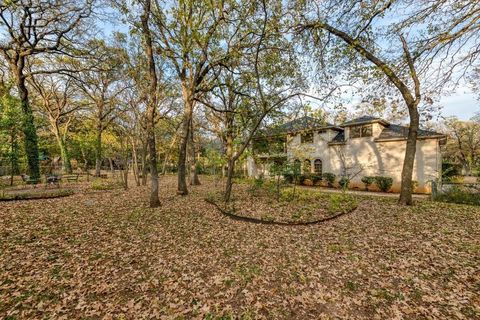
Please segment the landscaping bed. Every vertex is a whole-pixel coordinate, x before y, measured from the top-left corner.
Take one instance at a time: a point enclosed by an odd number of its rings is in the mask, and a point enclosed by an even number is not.
[[[333,217],[353,211],[358,206],[358,202],[352,195],[346,194],[322,194],[315,191],[311,191],[290,187],[283,188],[276,190],[274,185],[259,186],[244,184],[240,184],[235,186],[230,204],[225,205],[221,192],[211,193],[208,198],[208,201],[216,204],[224,212],[238,216],[266,222],[270,222],[284,224],[309,224],[329,219]]]
[[[35,189],[19,189],[7,190],[0,193],[0,201],[28,200],[41,199],[45,199],[63,197],[69,196],[75,193],[70,189],[47,189],[37,188]]]

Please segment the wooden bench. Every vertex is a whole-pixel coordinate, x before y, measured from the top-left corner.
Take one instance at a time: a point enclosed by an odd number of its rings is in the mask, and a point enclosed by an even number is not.
[[[37,178],[33,178],[27,175],[23,174],[21,175],[22,181],[23,181],[25,185],[33,185],[34,187],[35,188],[37,184],[41,183],[41,180]]]
[[[74,174],[70,175],[64,175],[63,178],[67,180],[69,182],[78,182],[79,176],[79,174]]]
[[[59,189],[60,185],[61,177],[60,177],[56,175],[46,175],[46,180],[45,178],[46,186],[51,185],[56,185]]]

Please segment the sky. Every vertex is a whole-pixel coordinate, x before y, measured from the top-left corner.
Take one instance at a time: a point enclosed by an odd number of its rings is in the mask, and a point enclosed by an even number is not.
[[[480,93],[474,94],[471,90],[467,89],[459,89],[456,93],[448,96],[443,97],[440,101],[440,105],[443,105],[442,116],[456,116],[463,120],[467,120],[473,116],[476,112],[480,112],[480,100],[476,99],[480,97]]]

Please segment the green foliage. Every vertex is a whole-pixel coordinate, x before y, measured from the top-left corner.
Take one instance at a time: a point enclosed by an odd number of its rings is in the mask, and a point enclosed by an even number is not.
[[[123,187],[122,186],[122,184],[117,181],[100,179],[94,179],[91,184],[91,188],[94,190],[111,190],[115,189]]]
[[[285,180],[287,183],[291,183],[298,182],[299,178],[301,172],[300,165],[292,163],[285,163],[283,167],[283,176]]]
[[[19,166],[20,150],[18,141],[21,139],[21,129],[22,115],[20,105],[20,101],[11,95],[8,87],[0,87],[0,163],[5,159],[11,168],[11,172],[14,174],[19,174],[20,170]]]
[[[332,173],[326,172],[322,174],[323,180],[324,178],[327,182],[329,187],[333,187],[336,177],[336,175]]]
[[[375,184],[380,190],[384,192],[388,192],[392,186],[393,182],[393,178],[389,177],[381,176],[376,176],[375,179]]]
[[[351,180],[347,177],[341,177],[341,178],[338,182],[341,188],[344,190],[348,188],[350,181]]]
[[[445,181],[451,181],[450,179],[461,174],[461,166],[455,163],[443,162],[442,165],[442,180]]]
[[[375,177],[369,176],[364,176],[366,177],[362,177],[361,182],[362,180],[362,184],[363,182],[365,186],[365,190],[368,190],[368,187],[374,183],[375,181]]]
[[[344,213],[348,212],[354,209],[358,206],[358,202],[355,197],[349,194],[343,193],[339,194],[331,194],[329,199],[328,210],[330,214]]]
[[[311,175],[310,178],[314,184],[322,180],[322,176],[320,175]]]
[[[453,186],[446,191],[441,193],[438,193],[435,199],[436,201],[453,203],[464,204],[476,205],[480,205],[480,193],[468,189],[464,187],[458,186]]]

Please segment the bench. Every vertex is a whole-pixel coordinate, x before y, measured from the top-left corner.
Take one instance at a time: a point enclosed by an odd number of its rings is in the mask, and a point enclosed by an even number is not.
[[[64,175],[63,178],[67,180],[69,182],[78,182],[79,176],[79,174],[74,174],[70,175]]]
[[[27,175],[23,174],[21,175],[22,181],[23,181],[25,185],[33,185],[34,187],[35,188],[37,184],[38,184],[42,181],[38,178],[33,178]]]
[[[53,175],[46,175],[46,181],[45,179],[46,185],[57,185],[55,186],[60,187],[60,182],[61,178],[59,176]]]

